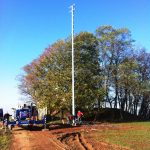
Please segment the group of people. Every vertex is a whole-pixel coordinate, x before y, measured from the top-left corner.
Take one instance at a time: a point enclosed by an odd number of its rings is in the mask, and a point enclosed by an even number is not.
[[[73,124],[73,119],[74,121],[74,123],[77,124],[82,124],[82,122],[83,112],[81,112],[80,110],[77,112],[77,116],[69,115],[67,117],[67,124]]]

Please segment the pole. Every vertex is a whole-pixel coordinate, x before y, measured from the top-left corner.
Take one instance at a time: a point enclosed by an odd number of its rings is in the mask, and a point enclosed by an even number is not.
[[[75,103],[74,94],[75,96],[74,91],[74,13],[75,7],[74,3],[71,7],[72,21],[72,110],[73,120],[73,124],[75,124],[75,117],[74,119],[75,113]]]

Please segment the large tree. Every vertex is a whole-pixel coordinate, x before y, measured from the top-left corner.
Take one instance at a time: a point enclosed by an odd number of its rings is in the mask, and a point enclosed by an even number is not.
[[[89,109],[93,108],[94,104],[100,101],[101,99],[99,98],[103,97],[103,90],[102,85],[100,65],[99,59],[98,42],[96,38],[93,34],[86,32],[81,32],[80,34],[75,37],[75,92],[76,106],[85,109]]]
[[[35,60],[30,64],[25,66],[24,69],[25,73],[22,78],[20,88],[24,94],[25,93],[31,96],[33,100],[37,102],[38,105],[42,107],[46,106],[50,111],[54,109],[71,109],[71,97],[72,99],[71,86],[72,81],[71,74],[71,39],[67,39],[66,41],[58,41],[48,48],[45,51],[39,58]],[[99,55],[97,47],[98,43],[96,37],[92,34],[87,32],[83,32],[75,36],[75,95],[76,107],[86,109],[90,109],[99,99],[102,95],[101,88],[100,69],[99,62]]]
[[[129,30],[125,28],[117,29],[116,29],[111,26],[100,26],[96,31],[96,35],[99,42],[99,51],[101,60],[101,64],[103,71],[104,86],[106,91],[106,97],[105,101],[108,102],[109,102],[111,108],[112,107],[117,108],[119,100],[119,77],[118,72],[119,74],[119,65],[124,59],[130,50],[131,52],[132,50],[132,44],[133,40],[131,39],[131,35]],[[112,93],[114,94],[109,94]]]

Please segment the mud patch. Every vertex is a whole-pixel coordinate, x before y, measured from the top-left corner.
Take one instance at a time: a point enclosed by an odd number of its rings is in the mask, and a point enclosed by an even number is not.
[[[82,134],[83,133],[77,132],[73,132],[75,133],[69,133],[65,134],[60,137],[56,138],[59,140],[64,144],[68,146],[68,150],[80,150],[78,149],[83,150],[93,150],[92,146],[88,143],[87,143]]]

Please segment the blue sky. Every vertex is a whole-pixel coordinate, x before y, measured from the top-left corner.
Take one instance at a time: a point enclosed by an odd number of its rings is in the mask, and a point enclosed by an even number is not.
[[[69,11],[69,6],[74,2],[76,6],[75,13],[75,33],[79,33],[80,31],[84,31],[95,32],[96,28],[102,25],[111,25],[117,28],[127,27],[131,31],[133,39],[135,39],[138,46],[144,46],[150,52],[150,0],[73,0],[6,0],[0,0],[0,107],[3,107],[5,111],[10,111],[10,108],[15,107],[18,103],[22,96],[20,94],[17,88],[18,82],[15,78],[20,74],[22,74],[22,67],[30,63],[34,59],[38,57],[44,50],[49,45],[58,40],[66,38],[71,34],[71,15]]]

